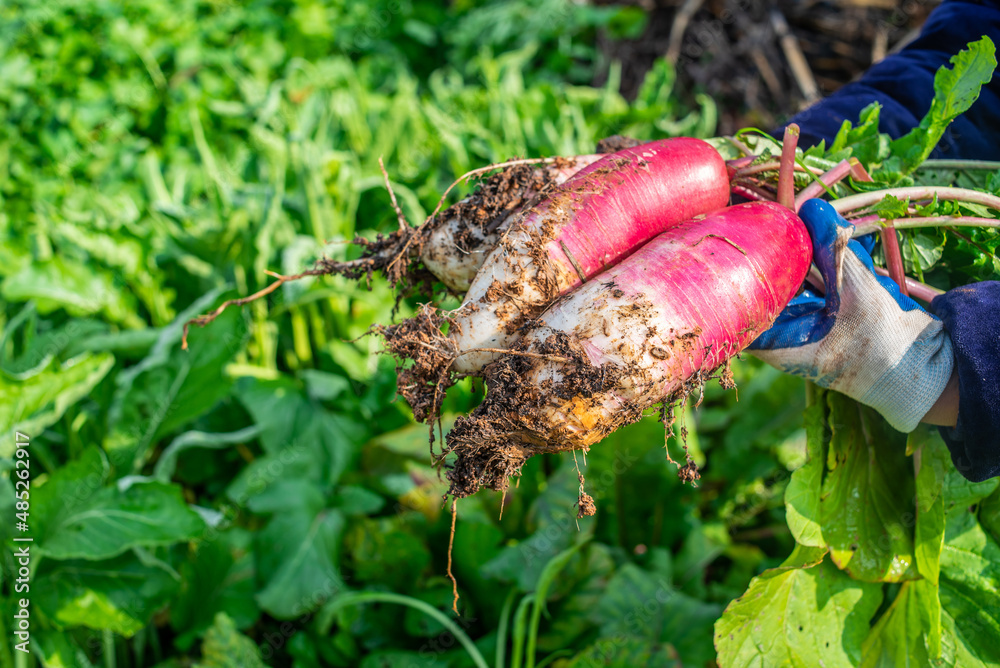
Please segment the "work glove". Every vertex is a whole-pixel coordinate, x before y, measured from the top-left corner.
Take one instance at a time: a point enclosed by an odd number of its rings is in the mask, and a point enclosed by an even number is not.
[[[876,275],[870,253],[859,241],[850,239],[855,227],[843,219],[827,202],[815,199],[805,202],[799,213],[812,238],[813,260],[825,282],[825,298],[808,289],[792,300],[772,326],[748,346],[753,355],[785,372],[804,377],[825,388],[833,389],[877,410],[895,428],[906,433],[913,430],[939,398],[952,374],[954,363],[952,343],[940,320],[903,294],[891,279]]]

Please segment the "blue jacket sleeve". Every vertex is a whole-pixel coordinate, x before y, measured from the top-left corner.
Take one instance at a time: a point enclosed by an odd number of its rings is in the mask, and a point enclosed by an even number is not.
[[[968,479],[977,482],[1000,475],[1000,329],[997,325],[997,319],[1000,314],[1000,282],[986,281],[950,290],[934,299],[930,307],[941,319],[952,340],[959,383],[959,410],[958,423],[955,428],[941,428],[941,434],[950,451],[952,460],[957,470]]]
[[[790,119],[801,127],[800,146],[812,146],[825,139],[829,145],[844,120],[857,122],[860,111],[874,100],[882,105],[880,129],[894,138],[902,136],[919,123],[928,110],[934,94],[934,72],[969,43],[987,35],[1000,44],[1000,6],[992,2],[968,0],[947,0],[931,13],[919,37],[905,48],[870,68],[859,80],[846,85],[828,97]],[[980,97],[968,111],[953,122],[931,157],[1000,160],[1000,76],[994,76],[993,80],[983,88]]]

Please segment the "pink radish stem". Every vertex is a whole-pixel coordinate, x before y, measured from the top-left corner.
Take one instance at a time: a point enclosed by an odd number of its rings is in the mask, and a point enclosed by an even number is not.
[[[827,190],[823,186],[829,187],[834,185],[846,177],[851,172],[851,167],[848,160],[844,160],[820,176],[818,181],[814,181],[801,190],[795,198],[794,210],[797,212],[805,201],[819,196]],[[780,190],[780,180],[779,182],[779,192]]]
[[[994,219],[974,217],[959,217],[942,216],[938,217],[923,217],[899,218],[891,221],[896,229],[911,229],[929,227],[950,227],[954,226],[983,227],[1000,228],[1000,220]],[[883,223],[875,221],[856,224],[856,230],[853,235],[857,237],[883,230]]]
[[[794,181],[795,155],[799,133],[799,127],[793,123],[786,127],[783,138],[781,160],[779,171],[777,198],[778,203],[787,208],[794,210],[795,204]]]
[[[861,193],[841,198],[830,202],[834,209],[842,214],[871,206],[879,202],[887,196],[892,195],[901,200],[908,200],[931,199],[935,197],[941,200],[962,201],[984,205],[1000,211],[1000,198],[990,194],[961,188],[934,186],[911,186]]]
[[[774,201],[773,196],[763,190],[747,184],[732,185],[732,193],[746,198],[751,200],[760,201]]]
[[[872,182],[873,180],[859,160],[852,156],[849,160],[851,171],[851,175],[856,181],[863,182]]]
[[[882,230],[880,234],[888,270],[889,275],[892,279],[899,287],[902,294],[908,296],[909,294],[902,259],[895,227],[890,221]]]
[[[772,161],[746,167],[738,170],[737,176],[742,177],[751,176],[765,172],[773,171],[777,171],[781,168],[781,163],[777,161]],[[818,176],[824,173],[823,169],[810,166],[804,166],[796,163],[794,169],[798,172],[810,172]]]

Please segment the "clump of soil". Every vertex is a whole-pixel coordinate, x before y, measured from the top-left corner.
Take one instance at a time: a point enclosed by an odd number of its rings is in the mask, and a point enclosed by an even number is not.
[[[459,418],[448,436],[445,454],[454,453],[457,457],[446,475],[450,483],[449,493],[457,498],[468,496],[485,487],[498,491],[508,490],[510,478],[518,475],[527,458],[538,453],[579,449],[582,445],[574,443],[569,433],[554,433],[542,417],[547,406],[554,400],[568,401],[578,397],[584,400],[614,389],[625,370],[612,362],[596,367],[587,359],[578,341],[564,332],[554,332],[540,344],[533,345],[528,351],[523,341],[485,370],[487,397],[470,416]],[[548,381],[535,385],[526,380],[532,367],[544,361],[562,364],[562,378],[556,382]],[[632,422],[641,416],[641,409],[622,411],[622,418]]]
[[[454,205],[447,210],[448,216],[457,218],[462,225],[455,237],[456,244],[460,250],[467,253],[478,249],[483,237],[495,231],[507,217],[553,187],[557,170],[573,164],[571,160],[560,158],[553,162],[541,167],[529,164],[515,165],[507,168],[483,181],[470,197]],[[436,226],[448,218],[443,214],[437,218]],[[472,230],[477,230],[479,235],[472,234]]]
[[[360,259],[340,262],[324,258],[317,261],[315,268],[326,274],[336,274],[355,280],[366,279],[369,283],[374,273],[381,272],[393,287],[402,286],[406,295],[422,284],[432,288],[436,278],[424,268],[421,259],[429,236],[444,224],[454,221],[457,227],[454,237],[455,247],[450,251],[464,254],[487,251],[495,242],[494,233],[502,222],[514,212],[528,205],[555,185],[557,171],[572,165],[571,159],[558,158],[544,165],[522,164],[509,166],[482,181],[470,196],[446,209],[419,227],[402,227],[387,235],[379,234],[374,241],[358,237],[351,242],[363,248]]]
[[[621,150],[638,146],[645,142],[630,137],[619,135],[613,135],[599,141],[596,146],[596,153],[603,154],[614,153]]]
[[[454,342],[442,334],[442,328],[448,320],[430,305],[424,305],[418,314],[396,325],[375,327],[376,331],[384,338],[387,351],[399,360],[397,367],[397,391],[410,406],[417,421],[424,422],[436,416],[446,391],[454,382],[449,370],[457,352]]]

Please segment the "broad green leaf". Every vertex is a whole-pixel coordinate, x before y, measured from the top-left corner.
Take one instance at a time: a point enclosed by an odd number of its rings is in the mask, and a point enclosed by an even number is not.
[[[901,200],[890,193],[872,207],[872,211],[879,214],[882,219],[891,219],[900,218],[906,216],[909,204],[908,200]]]
[[[946,531],[946,542],[941,556],[940,597],[942,608],[942,625],[946,632],[941,640],[947,652],[950,648],[954,653],[953,666],[975,666],[977,661],[987,665],[996,665],[1000,660],[1000,598],[1000,546],[982,527],[968,508],[957,506],[949,513]]]
[[[48,668],[94,668],[94,664],[90,662],[85,651],[74,643],[65,632],[48,630],[49,631],[33,632],[31,638],[31,647],[36,652],[42,664]]]
[[[189,335],[189,350],[181,350],[181,339],[184,323],[212,303],[217,293],[210,293],[180,314],[175,321],[161,330],[160,336],[147,357],[143,361],[119,374],[116,380],[116,390],[108,414],[109,432],[103,444],[119,476],[138,471],[146,461],[151,446],[158,439],[211,409],[217,401],[228,394],[232,385],[224,373],[225,366],[242,346],[248,332],[239,311],[228,310],[204,329],[195,329]]]
[[[168,482],[174,474],[176,469],[178,456],[185,450],[193,448],[199,448],[222,449],[251,440],[260,434],[261,429],[257,426],[251,426],[233,432],[223,433],[210,433],[198,431],[192,431],[186,432],[175,438],[161,453],[155,465],[153,477],[163,482]]]
[[[683,664],[676,658],[676,651],[671,646],[661,643],[652,643],[647,640],[628,636],[604,638],[596,641],[565,663],[566,668],[590,668],[595,665],[607,668],[633,668],[640,666],[647,668],[680,668]]]
[[[823,547],[827,544],[823,537],[821,519],[822,519],[821,490],[824,468],[827,437],[825,401],[816,401],[807,408],[805,416],[807,440],[807,461],[803,466],[793,472],[785,493],[786,521],[797,543],[808,546]]]
[[[0,374],[12,381],[23,381],[45,370],[56,356],[62,354],[76,339],[107,330],[107,326],[96,320],[73,319],[65,325],[38,331],[37,314],[34,304],[30,302],[7,323],[0,338]],[[19,330],[23,333],[22,338],[29,339],[17,359],[6,359],[8,344]]]
[[[981,502],[979,516],[981,524],[986,530],[990,531],[994,540],[1000,541],[1000,488]]]
[[[615,552],[608,546],[591,541],[581,553],[581,558],[570,562],[556,581],[547,606],[549,615],[539,638],[538,647],[545,652],[553,652],[569,647],[578,647],[592,631],[595,623],[600,624],[607,620],[595,619],[595,611],[608,592],[608,583],[616,571]],[[649,570],[651,577],[662,577],[666,574],[660,570]]]
[[[942,258],[945,248],[946,236],[943,231],[937,231],[905,233],[902,240],[901,248],[905,272],[919,274],[930,269]]]
[[[905,665],[930,665],[930,659],[940,655],[941,637],[940,604],[936,585],[928,580],[918,580],[904,583],[892,604],[875,625],[864,642],[861,666],[865,668],[892,668]]]
[[[407,529],[407,524],[413,521],[412,517],[401,515],[390,517],[361,519],[344,538],[344,546],[348,553],[350,566],[356,578],[361,582],[374,584],[381,583],[396,591],[406,593],[411,591],[414,584],[431,563],[431,552],[419,536]],[[462,531],[457,528],[456,537]]]
[[[73,316],[81,317],[101,314],[110,320],[131,328],[140,328],[144,323],[136,314],[135,299],[116,285],[111,271],[97,269],[67,257],[55,256],[44,262],[36,262],[26,265],[17,273],[7,276],[0,287],[0,293],[6,301],[19,302],[34,300],[40,313],[47,314],[61,308]]]
[[[223,612],[219,612],[215,617],[213,625],[207,631],[201,648],[202,660],[194,665],[198,668],[265,668],[259,649],[254,641],[240,633],[232,619]]]
[[[894,157],[889,167],[908,173],[917,167],[930,155],[950,123],[957,117],[969,109],[979,96],[981,86],[989,82],[997,65],[994,44],[985,34],[980,40],[970,43],[967,48],[951,58],[952,68],[942,66],[935,75],[934,84],[935,95],[930,108],[918,127],[899,139],[893,141],[890,148]]]
[[[10,457],[13,450],[12,432],[15,428],[30,435],[40,434],[42,430],[57,421],[67,409],[88,395],[114,365],[114,356],[105,353],[96,355],[84,355],[71,360],[59,367],[52,367],[23,381],[14,381],[0,375],[0,435],[3,439],[0,454]]]
[[[326,600],[346,588],[337,567],[341,534],[344,526],[344,517],[339,511],[326,509],[314,514],[308,507],[276,514],[264,529],[256,533],[255,547],[258,576],[264,585],[257,595],[257,601],[262,609],[278,619],[292,619],[316,608]]]
[[[118,486],[105,486],[109,470],[101,452],[92,446],[78,459],[66,465],[33,491],[32,528],[35,532],[37,550],[55,559],[107,559],[136,546],[166,545],[194,538],[204,529],[204,521],[184,503],[179,487],[167,484],[138,482],[123,490]]]
[[[633,638],[654,647],[667,642],[674,647],[684,665],[704,665],[714,659],[712,640],[713,626],[722,609],[720,605],[701,601],[680,592],[663,577],[649,573],[632,564],[624,564],[609,580],[604,594],[592,612],[591,618],[600,628],[599,637],[617,639]]]
[[[445,657],[440,657],[430,652],[411,652],[396,650],[383,650],[367,654],[358,665],[358,668],[394,668],[398,666],[404,666],[408,668],[448,668],[453,664]]]
[[[853,126],[851,122],[845,119],[829,150],[830,154],[837,154],[846,149],[850,149],[853,156],[857,158],[866,166],[882,161],[889,153],[889,137],[878,132],[881,106],[878,102],[872,102],[860,112],[858,126]]]
[[[534,524],[532,533],[525,539],[503,549],[500,554],[483,565],[482,572],[485,576],[505,582],[515,582],[520,591],[529,592],[534,590],[545,567],[552,558],[578,541],[586,539],[594,531],[594,524],[591,518],[577,519],[575,506],[578,496],[579,483],[575,469],[570,461],[568,465],[564,464],[555,475],[548,479],[546,488],[534,502],[531,513]]]
[[[160,567],[145,565],[132,554],[124,554],[112,559],[98,562],[74,560],[61,562],[46,562],[31,584],[32,601],[51,619],[61,627],[84,627],[97,630],[106,629],[123,636],[130,637],[148,624],[153,613],[164,605],[176,592],[178,584],[171,573]]]
[[[832,561],[856,579],[867,581],[899,581],[916,577],[914,563],[913,528],[916,512],[914,503],[915,487],[911,461],[905,454],[906,436],[895,431],[874,411],[836,392],[825,392],[824,396],[829,405],[830,438],[827,456],[827,470],[822,489],[822,534],[829,546]]]
[[[250,534],[232,529],[226,532],[195,543],[192,549],[194,553],[178,568],[181,578],[180,590],[170,608],[171,625],[178,635],[173,642],[181,649],[187,649],[212,623],[217,613],[225,613],[238,628],[246,629],[261,615],[254,599],[256,587],[253,557],[249,550]]]
[[[808,668],[821,665],[831,668],[838,666],[853,667],[860,662],[862,643],[869,629],[870,621],[881,601],[880,585],[856,581],[825,559],[817,565],[802,567],[785,566],[769,570],[753,579],[746,593],[729,605],[715,626],[715,643],[721,668],[778,665]]]
[[[236,395],[262,430],[260,439],[265,451],[273,456],[287,457],[297,450],[307,451],[312,461],[308,477],[312,480],[326,484],[336,483],[348,467],[355,461],[361,446],[367,437],[367,429],[350,418],[330,412],[318,403],[308,399],[294,383],[285,380],[267,381],[244,379],[237,386]]]
[[[946,449],[936,429],[932,430],[928,425],[922,425],[908,436],[907,450],[914,453],[914,461],[918,463],[919,469],[916,479],[916,492],[917,512],[914,536],[916,566],[921,575],[937,586],[940,567],[940,556],[944,541],[945,525],[945,514],[943,492],[943,482],[951,466]]]

